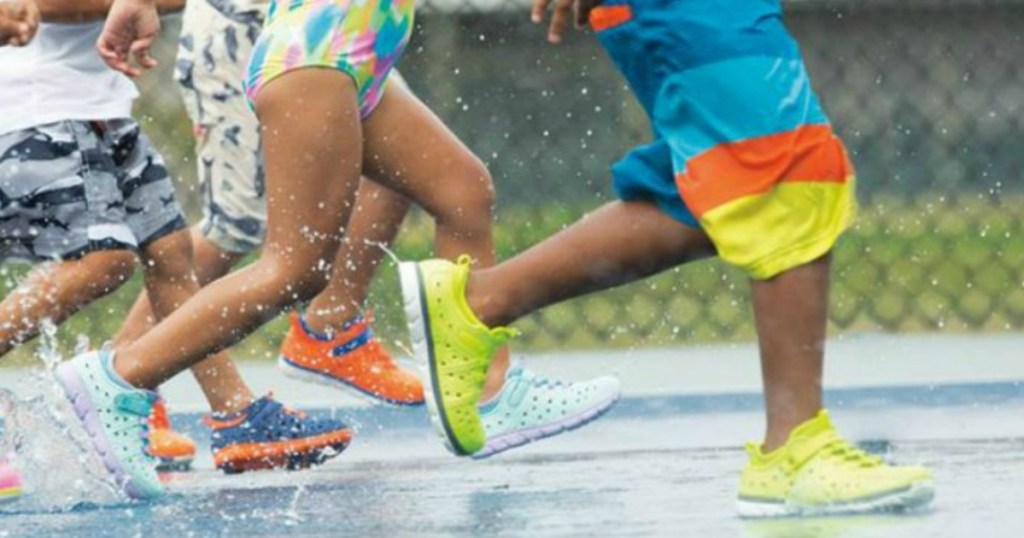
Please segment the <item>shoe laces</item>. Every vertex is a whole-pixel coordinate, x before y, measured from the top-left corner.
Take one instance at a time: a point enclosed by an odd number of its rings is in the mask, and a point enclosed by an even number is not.
[[[137,434],[142,446],[141,456],[145,462],[153,462],[157,459],[150,451],[151,446],[149,421],[148,417],[145,418],[139,417],[137,424],[139,428]],[[134,429],[136,425],[129,421],[129,423],[114,431],[118,433],[122,431]],[[135,458],[134,453],[128,457]]]
[[[306,417],[306,412],[299,410],[295,410],[283,405],[278,402],[278,404],[283,414],[286,415],[297,418],[299,420],[304,420]],[[269,391],[265,399],[276,402],[273,391]]]
[[[139,432],[139,436],[142,440],[144,451],[149,456],[150,440],[150,430],[149,426],[148,419],[144,418],[140,418],[139,423],[141,427]]]
[[[571,386],[572,385],[561,380],[553,380],[547,377],[535,373],[528,370],[524,370],[523,378],[535,388],[542,389],[554,389]]]
[[[552,380],[522,367],[521,372],[516,378],[516,384],[512,389],[510,396],[510,403],[514,406],[518,406],[530,391],[527,389],[550,390],[571,386],[571,383],[566,383],[560,380]],[[521,368],[517,365],[512,368]]]
[[[871,454],[837,436],[835,439],[829,442],[823,447],[822,452],[827,456],[842,463],[856,466],[862,468],[869,468],[881,466],[885,462],[879,457]]]

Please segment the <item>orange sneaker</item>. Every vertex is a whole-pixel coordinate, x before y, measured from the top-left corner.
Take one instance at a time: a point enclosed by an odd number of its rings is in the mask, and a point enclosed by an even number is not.
[[[187,437],[172,430],[169,420],[165,403],[162,399],[158,399],[152,410],[149,421],[149,440],[148,449],[150,454],[159,460],[158,471],[187,470],[191,465],[195,457],[196,447],[193,441]]]
[[[394,405],[416,406],[424,404],[423,386],[418,376],[411,371],[397,365],[373,334],[371,326],[373,318],[365,319],[360,316],[350,322],[332,339],[314,334],[306,326],[300,315],[293,313],[291,319],[291,327],[283,343],[279,363],[280,369],[287,375],[301,380],[343,388],[356,395],[367,397],[376,403],[386,403]]]

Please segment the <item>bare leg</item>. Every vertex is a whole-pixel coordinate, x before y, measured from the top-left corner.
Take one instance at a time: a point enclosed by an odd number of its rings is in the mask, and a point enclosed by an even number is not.
[[[612,202],[596,210],[570,227],[497,266],[472,273],[467,293],[470,306],[485,324],[493,326],[509,324],[522,316],[554,303],[634,281],[690,261],[713,255],[714,249],[708,237],[701,231],[687,226],[669,217],[653,204],[640,202]]]
[[[411,91],[395,83],[389,87],[378,108],[365,123],[365,161],[368,176],[415,201],[432,216],[436,224],[435,248],[438,256],[453,259],[463,254],[469,254],[480,267],[488,267],[497,262],[492,234],[494,193],[491,176],[483,164]],[[508,350],[503,348],[497,355],[489,370],[482,398],[487,399],[497,393],[503,385],[509,361]]]
[[[136,261],[135,255],[126,250],[92,252],[78,260],[43,265],[35,269],[20,286],[9,294],[0,304],[0,356],[7,354],[13,348],[36,337],[39,333],[41,320],[48,319],[58,325],[82,308],[117,289],[132,276]]]
[[[193,249],[194,270],[199,286],[203,286],[227,273],[246,255],[222,250],[218,246],[207,239],[196,226],[190,230]],[[147,292],[144,289],[133,305],[125,321],[114,338],[114,345],[119,348],[138,339],[143,334],[158,322],[154,316]]]
[[[151,388],[210,355],[233,344],[288,307],[313,298],[326,284],[328,269],[336,254],[342,227],[349,219],[362,166],[362,135],[355,88],[349,76],[333,70],[303,69],[274,80],[257,97],[256,106],[261,122],[267,178],[268,236],[262,255],[256,263],[210,284],[139,340],[117,350],[114,369],[134,386]]]
[[[640,279],[660,271],[713,253],[711,242],[703,233],[680,224],[650,204],[615,202],[603,207],[562,232],[494,268],[473,272],[467,293],[470,305],[484,323],[491,325],[505,325],[526,314],[559,301]],[[769,451],[782,445],[794,427],[814,416],[822,407],[821,383],[829,285],[829,261],[826,257],[768,280],[752,282],[755,315],[761,351],[768,424],[764,450]]]
[[[151,298],[152,310],[157,319],[164,319],[183,304],[200,289],[192,268],[192,248],[188,230],[182,230],[159,239],[141,250],[147,294]],[[192,372],[203,391],[213,412],[230,413],[243,409],[253,401],[253,395],[242,379],[234,364],[225,353],[219,353],[193,366]]]
[[[826,257],[788,271],[770,280],[752,281],[753,304],[760,346],[767,416],[767,431],[763,451],[768,452],[785,444],[790,431],[798,425],[813,417],[822,407],[822,376],[827,319],[830,257]]]
[[[45,318],[58,325],[97,299],[113,292],[130,279],[135,269],[135,255],[126,250],[107,250],[87,254],[80,259],[41,265],[32,272],[23,284],[6,296],[0,304],[0,357],[6,355],[14,346],[28,341],[39,335],[39,325]]]
[[[363,179],[357,194],[355,208],[338,252],[327,287],[309,303],[304,320],[315,331],[326,334],[337,330],[361,311],[368,297],[370,285],[384,254],[383,246],[391,246],[408,211],[410,204],[404,197],[371,181]]]

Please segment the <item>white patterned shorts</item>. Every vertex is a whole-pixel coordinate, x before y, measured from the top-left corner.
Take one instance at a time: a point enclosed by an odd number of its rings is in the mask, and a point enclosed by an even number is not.
[[[266,218],[264,176],[259,147],[259,126],[243,91],[243,76],[254,44],[263,26],[263,12],[257,8],[237,9],[230,0],[196,0],[188,3],[184,16],[176,67],[176,78],[182,90],[186,107],[196,132],[198,172],[203,196],[203,219],[200,224],[203,234],[220,248],[230,252],[245,253],[258,248],[264,240]]]

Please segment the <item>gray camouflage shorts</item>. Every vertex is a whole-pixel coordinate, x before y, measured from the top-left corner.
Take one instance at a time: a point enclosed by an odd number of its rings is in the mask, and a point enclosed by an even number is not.
[[[187,226],[163,161],[134,121],[125,119],[106,122],[64,121],[0,135],[0,261],[16,259],[32,262],[76,259],[92,251],[141,247]]]

